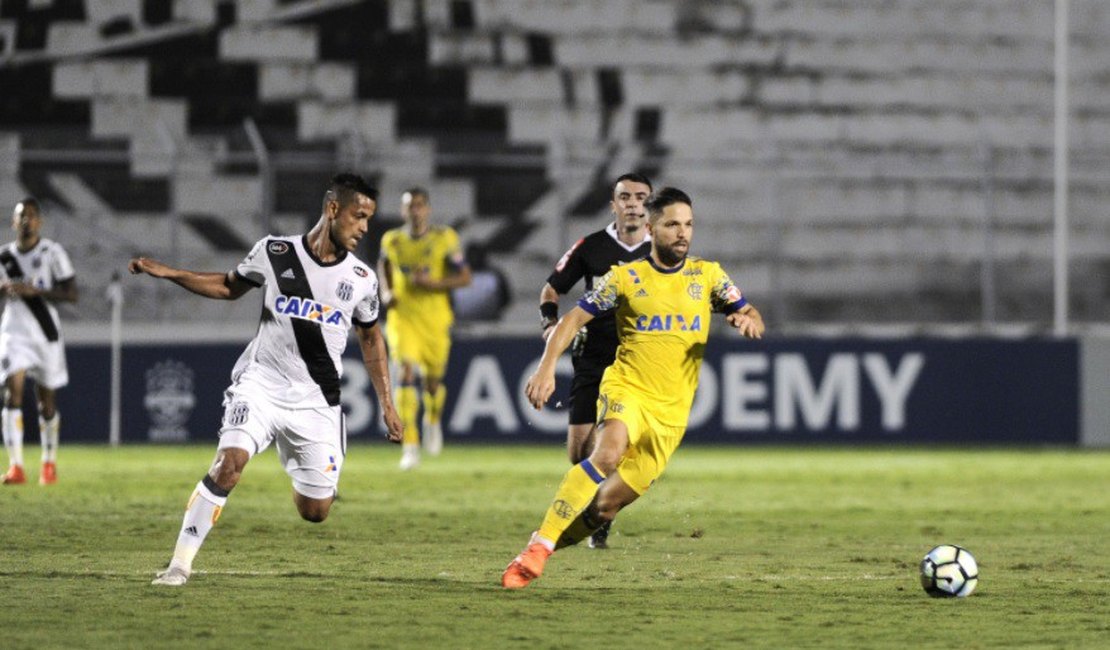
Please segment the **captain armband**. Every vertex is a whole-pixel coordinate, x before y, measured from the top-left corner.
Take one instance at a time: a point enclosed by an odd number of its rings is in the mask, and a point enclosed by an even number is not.
[[[545,329],[550,326],[556,324],[558,320],[558,303],[552,301],[542,302],[539,309],[541,318],[541,329]]]

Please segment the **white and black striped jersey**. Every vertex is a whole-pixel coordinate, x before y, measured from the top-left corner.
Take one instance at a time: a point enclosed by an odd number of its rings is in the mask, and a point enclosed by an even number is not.
[[[307,236],[290,237],[267,237],[257,243],[235,271],[246,282],[264,288],[264,300],[258,332],[236,363],[231,377],[236,384],[252,384],[264,390],[272,401],[288,408],[314,408],[339,405],[342,358],[352,324],[367,327],[375,324],[379,315],[378,278],[372,269],[347,251],[340,251],[335,262],[323,263],[308,250]]]
[[[0,267],[4,281],[18,282],[31,285],[41,290],[49,290],[74,277],[75,273],[70,259],[62,246],[50,239],[40,238],[39,242],[28,251],[19,251],[17,242],[11,242],[0,249]],[[8,297],[0,322],[0,331],[11,336],[25,338],[36,341],[60,341],[60,320],[55,306],[40,296],[27,297]]]

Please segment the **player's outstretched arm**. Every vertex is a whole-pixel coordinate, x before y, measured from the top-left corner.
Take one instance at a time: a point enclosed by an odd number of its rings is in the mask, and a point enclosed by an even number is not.
[[[728,315],[727,319],[730,325],[740,331],[742,335],[750,339],[761,339],[765,330],[765,326],[761,315],[757,309],[749,303],[739,310]]]
[[[356,331],[358,340],[366,368],[377,395],[387,429],[387,437],[391,442],[401,443],[404,427],[393,403],[386,348],[379,323],[367,327],[357,326]]]
[[[233,272],[224,273],[198,272],[174,268],[153,259],[144,257],[138,257],[131,260],[128,267],[132,274],[144,273],[155,277],[169,280],[196,294],[215,299],[232,300],[237,299],[253,288],[251,284]]]
[[[534,408],[541,409],[554,391],[555,383],[555,367],[559,358],[573,340],[578,330],[595,317],[580,307],[576,306],[559,320],[554,330],[547,340],[542,358],[536,371],[529,379],[526,386],[526,396]]]

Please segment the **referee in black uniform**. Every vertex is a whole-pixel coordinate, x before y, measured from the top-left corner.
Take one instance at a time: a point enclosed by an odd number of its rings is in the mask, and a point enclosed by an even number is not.
[[[562,257],[549,277],[540,294],[540,312],[544,341],[548,338],[558,320],[558,297],[569,292],[580,279],[585,278],[586,292],[613,266],[641,259],[650,253],[651,243],[647,229],[644,203],[652,191],[651,181],[641,174],[627,173],[616,179],[610,205],[615,220],[605,228],[578,240]],[[618,342],[614,313],[610,312],[593,319],[578,334],[572,347],[573,377],[571,387],[567,447],[570,463],[576,464],[587,458],[592,451],[596,424],[596,407],[602,373],[614,361]],[[590,538],[589,548],[606,548],[610,528],[608,523]]]

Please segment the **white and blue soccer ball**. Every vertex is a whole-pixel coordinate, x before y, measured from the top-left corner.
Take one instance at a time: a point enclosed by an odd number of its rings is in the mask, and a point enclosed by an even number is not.
[[[931,549],[922,560],[920,566],[920,577],[923,588],[931,597],[967,597],[976,589],[979,573],[977,562],[970,552],[960,546],[945,544]]]

